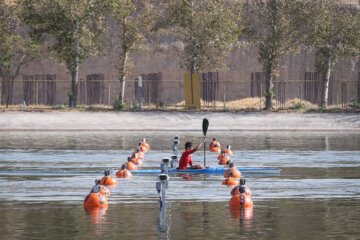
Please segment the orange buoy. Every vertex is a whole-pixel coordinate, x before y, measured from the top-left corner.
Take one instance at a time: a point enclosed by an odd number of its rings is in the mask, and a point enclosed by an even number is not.
[[[118,183],[116,179],[110,176],[104,176],[101,180],[101,185],[111,186],[112,185],[118,185]]]
[[[108,207],[108,203],[106,197],[103,195],[99,193],[94,193],[96,192],[88,194],[84,200],[84,204],[83,202],[84,208],[94,208],[101,207],[106,208]]]
[[[228,157],[226,157],[224,158],[220,160],[219,160],[218,164],[221,165],[230,166],[228,165],[232,164],[232,162],[230,158]]]
[[[143,160],[144,158],[144,152],[142,151],[140,151],[135,155],[137,159],[139,159]]]
[[[134,150],[131,156],[131,158],[135,158],[133,157],[139,158],[139,156],[140,154],[140,158],[142,158],[143,160],[144,152],[148,151],[145,149],[146,148],[142,146],[142,142],[139,142],[137,147]]]
[[[96,179],[95,181],[95,185],[90,191],[90,193],[99,193],[103,195],[110,196],[110,191],[107,187],[100,185],[100,179]]]
[[[209,146],[209,150],[212,152],[215,152],[220,153],[221,151],[221,145],[217,140],[216,142],[216,138],[213,138],[213,139]]]
[[[230,156],[234,154],[233,153],[231,150],[231,145],[226,145],[228,146],[224,149],[224,153],[228,155],[226,156]]]
[[[246,185],[245,187],[246,180],[243,178],[241,178],[239,182],[239,185],[233,188],[230,193],[234,196],[238,194],[242,193],[248,196],[252,196],[252,191],[251,193],[250,187],[249,189]]]
[[[135,157],[131,159],[131,162],[138,166],[142,166],[143,164],[142,160],[140,159],[138,159]]]
[[[231,177],[228,178],[224,179],[226,180],[223,180],[222,184],[225,185],[238,185],[239,183],[239,181]]]
[[[247,186],[243,185],[240,185],[236,186],[232,189],[230,193],[232,193],[230,194],[234,196],[241,193],[240,192],[240,191],[244,191],[243,192],[246,196],[250,196],[250,197],[252,196],[252,192],[251,191]],[[240,190],[241,187],[244,190]]]
[[[226,157],[224,151],[222,151],[217,158],[219,160],[221,160]]]
[[[146,151],[150,150],[150,145],[147,143],[145,138],[143,138],[142,141],[142,145],[144,149],[142,150],[146,150],[143,152],[148,152]]]
[[[113,185],[117,185],[118,183],[116,179],[110,176],[110,172],[109,170],[105,170],[105,176],[100,180],[100,184],[103,185],[109,186]]]
[[[241,172],[235,167],[231,167],[225,171],[224,176],[226,178],[230,177],[237,178],[241,178]],[[230,163],[229,165],[231,165]]]
[[[121,169],[132,170],[137,170],[137,166],[133,163],[130,157],[128,157],[128,161],[127,162],[122,164]]]
[[[118,171],[116,174],[118,178],[130,178],[132,177],[132,173],[129,171],[125,169]]]
[[[253,206],[253,202],[250,196],[244,195],[246,194],[240,193],[242,194],[238,194],[232,197],[229,203],[229,206],[232,208],[248,207],[252,207]]]
[[[221,144],[217,141],[216,142],[216,138],[213,138],[212,141],[209,146],[209,149],[215,148],[216,147],[221,148]]]

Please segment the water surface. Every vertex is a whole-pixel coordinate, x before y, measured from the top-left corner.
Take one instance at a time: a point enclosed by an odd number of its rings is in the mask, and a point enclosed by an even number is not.
[[[345,133],[257,132],[230,132],[222,133],[209,131],[209,137],[215,137],[224,145],[231,144],[234,152],[233,161],[240,167],[273,167],[281,169],[281,173],[277,175],[244,175],[253,193],[254,208],[245,212],[231,211],[228,205],[231,187],[221,185],[223,175],[171,175],[167,195],[168,204],[165,227],[159,224],[159,197],[155,189],[156,175],[135,175],[129,179],[119,179],[119,185],[111,188],[108,208],[88,213],[83,209],[82,202],[97,178],[102,178],[104,169],[111,169],[113,174],[127,158],[141,138],[145,137],[151,145],[151,150],[145,155],[144,168],[158,168],[162,158],[170,156],[172,140],[175,135],[180,135],[182,151],[185,141],[199,142],[203,133],[177,132],[172,133],[106,132],[87,133],[83,132],[26,132],[0,132],[0,212],[0,233],[1,239],[84,239],[99,238],[192,239],[325,239],[334,238],[355,239],[359,237],[360,211],[360,134]],[[206,151],[206,157],[208,165],[217,165],[216,155]],[[203,150],[193,154],[193,160],[197,163],[203,163]]]

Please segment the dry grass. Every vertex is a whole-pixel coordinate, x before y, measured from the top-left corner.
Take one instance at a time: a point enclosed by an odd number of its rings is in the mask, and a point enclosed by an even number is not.
[[[247,98],[231,101],[225,103],[220,101],[215,102],[215,106],[211,103],[201,101],[202,110],[209,111],[261,111],[265,106],[265,98]],[[25,110],[23,105],[19,104],[20,105],[11,105],[6,109],[6,105],[0,105],[0,111],[16,111],[45,112],[68,111],[112,111],[114,110],[112,106],[102,105],[80,105],[75,108],[69,108],[63,105],[54,106],[38,105],[28,105]],[[319,111],[323,112],[324,110],[319,108],[319,106],[310,102],[296,98],[296,99],[287,100],[285,104],[281,104],[275,100],[273,100],[273,111],[283,111],[287,112],[292,111],[296,111],[305,112],[310,111],[315,112]],[[142,110],[150,111],[154,110],[175,111],[180,111],[184,110],[185,102],[183,101],[176,104],[161,106],[152,104],[150,105],[143,105]],[[333,105],[328,107],[325,111],[334,112],[345,111],[343,112],[354,111],[349,107],[344,107],[341,105]],[[132,107],[130,106],[127,110],[138,111],[137,104]]]

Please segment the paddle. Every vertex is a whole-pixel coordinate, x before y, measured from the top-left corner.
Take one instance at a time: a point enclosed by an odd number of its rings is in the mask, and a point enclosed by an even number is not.
[[[206,134],[208,129],[209,123],[209,121],[205,118],[203,119],[202,130],[204,135],[204,139],[206,139]],[[206,167],[206,157],[205,153],[206,154],[205,150],[206,146],[205,148],[205,142],[204,144],[204,167]]]

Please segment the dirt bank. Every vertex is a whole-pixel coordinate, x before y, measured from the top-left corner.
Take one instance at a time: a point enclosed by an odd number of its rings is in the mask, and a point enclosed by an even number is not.
[[[48,112],[44,113],[34,112],[0,112],[0,131],[175,131],[201,131],[202,121],[203,118],[208,118],[210,124],[209,131],[360,131],[360,115],[351,113],[331,114],[321,114],[315,113],[311,114],[295,113],[209,113],[202,112],[198,113],[166,112],[117,112],[107,113],[89,112]]]

